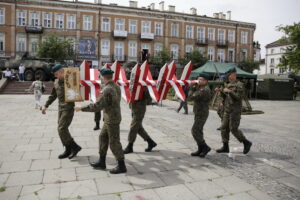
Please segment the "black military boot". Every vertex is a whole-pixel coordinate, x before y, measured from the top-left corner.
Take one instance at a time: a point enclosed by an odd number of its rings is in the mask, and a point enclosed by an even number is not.
[[[228,142],[224,142],[223,144],[223,148],[222,146],[221,148],[216,150],[217,153],[229,153],[229,147]]]
[[[106,168],[106,156],[100,156],[99,160],[97,161],[99,162],[90,163],[91,166],[96,169],[105,170]]]
[[[126,154],[133,153],[133,143],[128,143],[127,147],[123,150],[123,153]]]
[[[71,159],[75,157],[81,149],[81,147],[75,142],[73,140],[70,146],[71,146],[71,153],[69,157],[69,159]]]
[[[252,145],[252,143],[246,139],[243,141],[244,147],[243,153],[246,154],[249,152]]]
[[[66,145],[65,147],[65,151],[57,157],[60,159],[63,159],[69,157],[71,153],[71,149],[70,145]]]
[[[198,143],[197,146],[198,144],[198,150],[194,152],[191,153],[191,156],[199,156],[202,150],[202,145]]]
[[[211,149],[204,141],[202,145],[202,150],[199,155],[200,157],[204,158],[208,153],[209,151],[210,153]]]
[[[157,146],[157,144],[150,138],[147,140],[148,146],[145,150],[145,152],[151,152],[153,148]]]
[[[112,174],[116,174],[125,173],[127,172],[127,168],[126,167],[125,162],[124,160],[120,160],[119,162],[118,160],[118,165],[114,168],[110,170],[111,175]]]
[[[100,129],[99,122],[96,122],[96,125],[93,130],[99,130]]]

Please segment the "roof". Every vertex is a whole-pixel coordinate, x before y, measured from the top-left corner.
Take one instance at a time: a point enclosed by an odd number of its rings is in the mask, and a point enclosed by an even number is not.
[[[278,40],[277,40],[271,43],[266,45],[265,47],[268,48],[276,47],[280,46],[284,46],[292,44],[287,40],[283,38]]]
[[[214,76],[219,77],[220,75],[224,75],[227,70],[233,67],[235,67],[237,71],[237,77],[242,78],[257,78],[257,75],[250,73],[247,72],[239,68],[236,64],[232,63],[228,63],[212,62],[206,62],[204,65],[196,69],[191,72],[191,78],[194,78],[198,76],[200,72],[201,73],[207,73],[211,75],[209,76]]]

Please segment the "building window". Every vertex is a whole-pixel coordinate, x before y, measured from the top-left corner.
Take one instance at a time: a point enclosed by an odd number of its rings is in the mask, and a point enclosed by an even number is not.
[[[30,12],[30,25],[33,26],[39,26],[39,13],[37,12]]]
[[[52,13],[44,13],[43,17],[44,19],[44,27],[49,28],[53,27],[52,26]]]
[[[33,56],[37,53],[38,49],[38,38],[30,38],[30,45],[29,43],[30,47],[30,54]]]
[[[200,47],[196,49],[203,55],[207,52],[206,51],[205,47]]]
[[[274,54],[274,51],[276,50],[272,49],[271,50],[271,54]]]
[[[285,53],[285,48],[280,48],[280,53]]]
[[[208,38],[210,41],[214,41],[215,39],[215,29],[211,28],[208,28]]]
[[[56,21],[55,19],[56,23],[55,22],[56,26],[55,27],[59,29],[63,29],[64,27],[64,15],[62,14],[56,14]]]
[[[158,56],[159,54],[163,49],[163,44],[161,43],[156,43],[154,47],[154,56]]]
[[[67,29],[76,29],[76,19],[75,15],[67,15]]]
[[[274,69],[270,69],[270,74],[274,74]]]
[[[26,12],[24,11],[18,11],[17,14],[17,25],[20,26],[25,26],[26,22]]]
[[[179,24],[176,24],[172,23],[171,26],[171,36],[174,37],[179,37]]]
[[[218,41],[224,43],[225,43],[225,30],[223,29],[218,29]]]
[[[247,57],[247,50],[245,49],[241,51],[241,61],[246,61]]]
[[[186,45],[186,53],[189,54],[193,51],[193,45]]]
[[[129,20],[129,33],[133,33],[133,34],[137,33],[137,20]]]
[[[104,32],[110,32],[110,18],[105,18],[107,17],[103,18],[102,19],[102,25],[101,30]]]
[[[271,58],[271,64],[274,64],[274,58]]]
[[[189,39],[193,39],[194,37],[194,26],[188,25],[186,27],[186,38]]]
[[[115,30],[120,31],[124,31],[125,29],[125,21],[126,20],[117,18],[116,20],[115,18]]]
[[[228,61],[230,62],[234,62],[234,49],[229,49],[228,52]]]
[[[5,51],[5,35],[0,33],[0,52]]]
[[[130,41],[128,46],[129,50],[128,51],[129,57],[137,58],[135,57],[137,57],[137,42],[133,41]]]
[[[172,44],[171,47],[171,58],[175,60],[178,59],[178,53],[179,55],[178,50],[178,45],[176,44]]]
[[[197,30],[197,40],[201,41],[205,41],[205,28],[203,27],[198,27]]]
[[[284,68],[280,67],[279,69],[279,73],[283,74],[284,72]]]
[[[4,8],[0,8],[0,24],[5,24],[5,9]]]
[[[225,54],[224,49],[218,49],[218,54],[217,52],[218,56],[218,62],[224,62],[225,60]]]
[[[214,61],[214,47],[208,47],[208,60],[210,61]]]
[[[142,33],[150,33],[151,31],[151,22],[149,21],[143,21],[141,22],[142,24]]]
[[[115,42],[114,57],[115,60],[123,61],[124,59],[124,43],[122,42]]]
[[[108,40],[102,40],[101,43],[101,55],[104,56],[109,56],[110,54],[110,41]]]
[[[246,32],[242,31],[241,34],[241,43],[243,44],[247,44],[248,42],[248,32]]]
[[[228,39],[230,43],[234,43],[235,41],[235,31],[233,30],[229,30],[228,35]]]
[[[155,35],[158,36],[163,36],[163,23],[159,22],[155,22]]]
[[[92,30],[92,16],[90,16],[84,15],[83,18],[83,29],[86,30]]]
[[[16,48],[18,52],[25,52],[26,50],[26,40],[25,36],[17,36],[17,44],[16,42],[17,47]]]

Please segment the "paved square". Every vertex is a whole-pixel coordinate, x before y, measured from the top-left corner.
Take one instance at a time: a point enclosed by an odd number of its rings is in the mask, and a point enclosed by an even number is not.
[[[215,129],[220,125],[220,120],[215,111],[211,111],[207,122],[204,128],[205,140],[213,149],[205,159],[189,156],[190,152],[196,149],[196,145],[191,135],[190,131],[193,121],[193,114],[184,115],[175,111],[179,103],[171,101],[164,101],[162,106],[148,106],[146,116],[144,120],[144,127],[158,144],[152,153],[144,152],[146,144],[139,136],[134,146],[135,153],[125,156],[128,170],[128,174],[112,175],[107,171],[100,171],[90,168],[89,163],[98,159],[98,139],[99,131],[93,131],[93,113],[76,113],[70,128],[70,132],[74,138],[83,148],[76,158],[70,161],[69,159],[60,160],[56,157],[63,151],[57,132],[57,102],[52,105],[46,115],[42,115],[39,111],[34,109],[33,96],[25,95],[0,95],[0,188],[0,199],[7,200],[63,199],[108,200],[156,200],[239,199],[259,200],[278,199],[300,199],[299,185],[300,181],[300,144],[300,101],[251,101],[254,109],[263,110],[266,114],[242,116],[241,127],[245,134],[253,143],[252,151],[246,156],[241,153],[243,146],[232,136],[230,142],[231,154],[216,154],[214,150],[221,145],[220,132]],[[127,104],[122,102],[121,142],[124,147],[127,143],[127,136],[131,119],[131,114]],[[113,168],[116,163],[112,154],[109,149],[107,157],[107,169]],[[45,102],[46,96],[42,96],[42,101]]]

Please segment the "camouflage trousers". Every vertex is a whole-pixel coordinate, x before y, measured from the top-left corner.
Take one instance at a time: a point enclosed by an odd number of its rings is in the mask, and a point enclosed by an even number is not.
[[[194,139],[197,143],[198,144],[200,144],[204,142],[205,141],[204,139],[203,128],[207,120],[209,113],[209,112],[205,113],[201,113],[201,115],[199,115],[195,114],[194,120],[194,124],[193,124],[191,132]]]
[[[221,127],[222,142],[227,143],[229,142],[230,134],[229,136],[230,132],[236,137],[239,142],[243,142],[246,139],[241,130],[238,129],[240,123],[241,115],[241,111],[235,111],[229,112],[225,111],[223,117]]]
[[[221,120],[222,120],[224,113],[224,106],[223,105],[219,105],[217,111],[217,113]]]
[[[100,123],[101,117],[101,111],[97,112],[95,112],[94,116],[94,120],[96,123]]]
[[[100,156],[104,156],[105,157],[107,153],[108,148],[109,146],[111,150],[116,159],[116,160],[121,161],[119,160],[124,160],[124,155],[121,143],[120,142],[120,128],[119,124],[108,124],[104,122],[102,129],[99,136],[99,152]]]
[[[72,121],[74,114],[74,110],[63,110],[58,112],[58,131],[62,144],[65,146],[69,145],[73,140],[69,131],[69,129],[68,129]]]
[[[137,134],[141,136],[145,141],[149,139],[150,139],[150,137],[143,127],[142,123],[143,119],[143,116],[139,116],[133,115],[132,117],[131,126],[130,124],[130,129],[128,137],[128,142],[130,143],[134,143],[136,139],[137,135]]]

